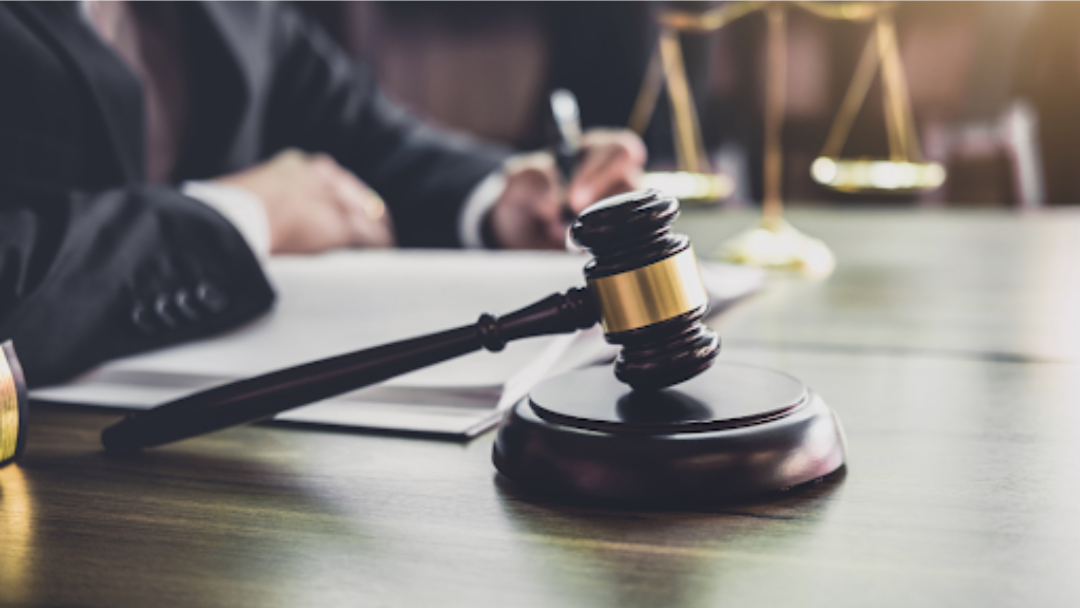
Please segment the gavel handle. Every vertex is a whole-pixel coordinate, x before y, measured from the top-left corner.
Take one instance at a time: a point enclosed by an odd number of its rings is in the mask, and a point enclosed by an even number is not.
[[[569,332],[590,327],[600,318],[590,294],[585,289],[573,288],[562,294],[552,295],[529,306],[500,318],[484,314],[472,325],[354,352],[277,371],[203,391],[128,417],[103,431],[102,442],[107,451],[130,451],[164,444],[240,424],[267,418],[279,412],[360,388],[483,348],[493,352],[502,350],[507,342],[527,337]]]

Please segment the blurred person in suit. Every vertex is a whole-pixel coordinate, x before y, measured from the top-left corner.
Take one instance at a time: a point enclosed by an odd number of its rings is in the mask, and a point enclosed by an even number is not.
[[[219,332],[267,312],[275,296],[260,264],[274,253],[314,253],[343,247],[388,246],[562,248],[565,229],[560,212],[565,200],[576,211],[599,198],[633,188],[646,158],[643,144],[627,131],[586,132],[582,161],[570,184],[562,184],[549,153],[516,154],[424,125],[385,99],[366,67],[356,64],[319,29],[285,3],[0,2],[0,225],[0,340],[14,339],[31,386],[61,381],[107,359]]]

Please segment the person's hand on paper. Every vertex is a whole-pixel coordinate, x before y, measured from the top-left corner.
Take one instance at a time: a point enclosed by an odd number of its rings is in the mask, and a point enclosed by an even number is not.
[[[325,154],[308,154],[295,150],[286,150],[266,162],[241,172],[220,178],[214,181],[242,188],[256,195],[263,204],[269,221],[271,253],[315,253],[343,247],[393,247],[395,240],[392,222],[381,199],[354,175]]]
[[[568,186],[561,183],[554,159],[550,153],[540,152],[515,156],[508,161],[505,170],[507,185],[488,217],[486,227],[489,244],[508,249],[561,249],[565,247],[566,225],[563,218],[563,207],[566,203],[575,214],[600,199],[637,188],[647,157],[646,148],[638,136],[627,130],[609,130],[597,129],[586,132],[582,139],[582,158]]]

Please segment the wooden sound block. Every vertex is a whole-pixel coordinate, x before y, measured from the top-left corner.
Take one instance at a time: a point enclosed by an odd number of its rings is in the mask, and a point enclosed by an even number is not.
[[[764,494],[811,482],[840,469],[845,464],[845,444],[840,421],[820,397],[792,376],[768,369],[734,364],[717,364],[701,375],[674,387],[657,391],[636,391],[617,381],[609,367],[596,367],[565,374],[543,382],[508,412],[498,431],[493,457],[496,468],[506,477],[525,488],[545,493],[616,501],[673,503],[718,500]]]

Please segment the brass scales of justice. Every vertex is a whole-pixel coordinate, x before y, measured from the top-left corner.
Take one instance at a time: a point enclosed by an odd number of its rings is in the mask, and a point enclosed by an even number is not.
[[[783,169],[782,128],[784,123],[787,71],[786,22],[790,5],[825,19],[853,22],[873,22],[873,27],[825,143],[811,167],[811,177],[819,184],[841,192],[873,194],[918,192],[935,189],[943,184],[946,174],[941,164],[922,159],[897,39],[894,16],[897,2],[770,2],[754,0],[728,3],[701,13],[665,9],[658,13],[659,37],[628,125],[641,135],[651,120],[662,87],[666,89],[670,103],[678,173],[686,183],[700,184],[687,199],[716,200],[730,194],[729,177],[713,172],[704,146],[699,118],[690,89],[679,40],[680,34],[705,34],[714,32],[743,17],[761,11],[767,20],[766,84],[764,118],[764,192],[761,223],[725,242],[717,253],[721,259],[756,266],[797,270],[815,277],[831,274],[836,260],[826,244],[801,232],[783,219],[782,174]],[[844,158],[842,154],[847,137],[880,67],[889,155],[885,158]]]

